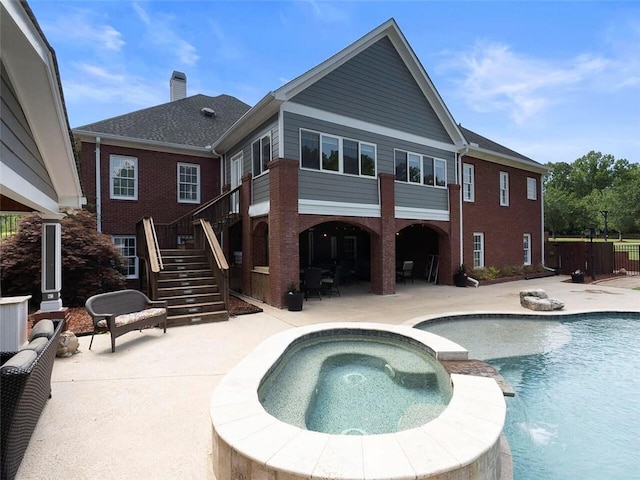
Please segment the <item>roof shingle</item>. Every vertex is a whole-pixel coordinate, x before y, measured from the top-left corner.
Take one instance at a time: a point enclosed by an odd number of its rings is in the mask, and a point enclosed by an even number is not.
[[[228,129],[251,107],[234,97],[225,94],[214,97],[198,94],[188,97],[75,128],[74,131],[86,131],[98,134],[111,135],[159,142],[163,143],[204,147],[212,144]],[[215,116],[204,115],[201,110],[206,107],[215,111]]]

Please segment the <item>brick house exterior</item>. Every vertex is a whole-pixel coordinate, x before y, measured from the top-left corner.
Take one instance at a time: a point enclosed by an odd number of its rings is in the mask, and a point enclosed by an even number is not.
[[[80,156],[81,178],[86,194],[88,208],[96,213],[99,231],[110,235],[129,261],[127,275],[129,286],[138,287],[138,267],[135,252],[136,223],[143,217],[151,217],[156,224],[169,224],[221,193],[221,158],[212,152],[211,143],[234,123],[250,106],[228,95],[213,97],[202,95],[186,96],[186,75],[175,71],[170,82],[171,102],[73,129],[73,133]],[[125,196],[114,192],[113,162],[122,159],[133,162],[133,187]],[[180,185],[191,190],[179,193]]]
[[[287,285],[298,280],[301,273],[309,264],[332,270],[337,264],[370,281],[372,294],[393,294],[396,290],[396,273],[403,260],[413,260],[415,277],[423,278],[436,257],[438,283],[451,284],[458,265],[503,267],[542,263],[542,207],[541,176],[546,170],[545,166],[456,124],[395,22],[390,20],[326,61],[265,97],[213,145],[215,150],[224,155],[225,182],[229,182],[232,159],[242,162],[243,223],[227,251],[242,250],[242,292],[282,308]],[[373,171],[346,165],[365,150],[373,155]],[[264,143],[270,149],[265,167]],[[357,254],[352,252],[354,242],[359,247]]]
[[[372,293],[384,295],[396,292],[396,272],[403,261],[413,260],[415,277],[450,285],[458,265],[503,267],[543,263],[541,176],[547,167],[457,124],[393,18],[316,67],[264,97],[252,109],[229,96],[209,97],[198,95],[73,130],[81,149],[82,176],[89,203],[96,205],[95,164],[98,149],[101,174],[101,227],[114,236],[133,234],[136,220],[151,215],[156,223],[170,222],[194,207],[176,203],[176,166],[181,162],[200,165],[201,204],[226,191],[240,188],[240,222],[223,230],[220,241],[231,264],[231,288],[281,308],[288,285],[301,282],[305,267],[312,265],[331,270],[340,265],[348,280],[370,280]],[[117,200],[109,197],[110,175],[108,164],[110,155],[135,157],[138,162],[138,200]],[[161,139],[150,125],[165,124]],[[205,115],[205,106],[216,115]]]

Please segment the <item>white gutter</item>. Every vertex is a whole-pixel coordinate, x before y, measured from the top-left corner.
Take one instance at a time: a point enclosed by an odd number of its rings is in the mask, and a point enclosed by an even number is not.
[[[162,151],[162,147],[175,150],[196,153],[204,153],[213,151],[205,146],[201,147],[179,144],[155,141],[151,140],[128,137],[123,136],[100,133],[102,139],[110,141],[119,141],[125,143],[129,143],[133,145],[140,145],[153,146]],[[74,135],[87,137],[88,138],[93,138],[97,132],[84,130],[75,129],[71,131]]]
[[[101,176],[100,172],[101,164],[101,151],[100,144],[101,138],[98,136],[96,136],[95,141],[96,146],[95,153],[95,171],[96,193],[96,207],[97,227],[97,231],[102,233],[101,224],[102,217],[101,212]]]
[[[464,264],[464,251],[463,244],[464,246],[463,210],[463,184],[462,157],[470,151],[467,145],[463,149],[457,152],[456,181],[460,185],[459,194],[459,207],[460,227],[459,225],[460,233],[459,247],[460,251],[460,264]]]

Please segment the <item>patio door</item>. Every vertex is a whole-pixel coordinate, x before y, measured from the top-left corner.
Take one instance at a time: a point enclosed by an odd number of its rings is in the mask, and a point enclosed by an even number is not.
[[[231,184],[230,186],[232,190],[241,185],[243,163],[242,152],[241,152],[231,158],[231,163],[230,180]],[[230,203],[231,213],[239,213],[239,208],[240,192],[236,192],[231,196]]]

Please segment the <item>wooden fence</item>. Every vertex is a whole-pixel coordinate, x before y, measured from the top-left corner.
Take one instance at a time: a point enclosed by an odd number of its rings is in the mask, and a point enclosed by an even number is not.
[[[548,267],[557,269],[559,273],[568,275],[578,270],[591,274],[592,272],[596,274],[608,274],[613,273],[616,269],[614,246],[614,242],[547,242],[545,249],[545,263]]]

